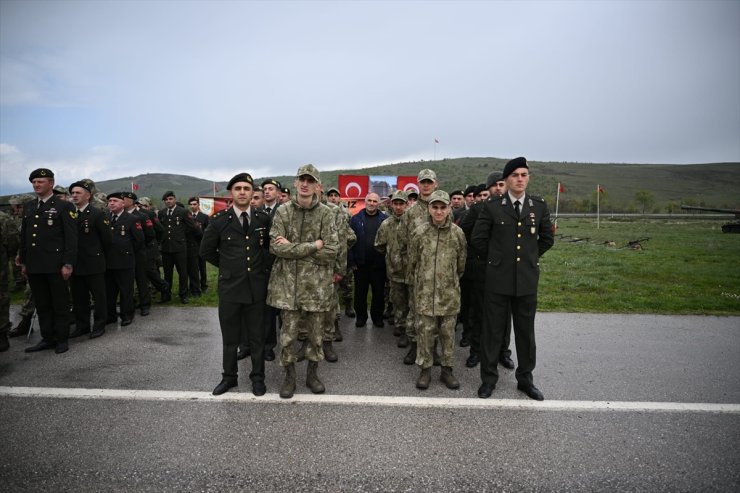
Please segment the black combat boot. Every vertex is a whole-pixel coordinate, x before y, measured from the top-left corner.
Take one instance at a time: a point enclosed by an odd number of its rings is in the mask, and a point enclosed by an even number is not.
[[[323,345],[324,356],[327,362],[338,362],[338,357],[333,348],[332,341],[324,341]]]
[[[459,382],[453,374],[453,372],[451,367],[442,366],[441,372],[440,381],[446,385],[448,389],[458,389],[460,385]]]
[[[417,354],[417,342],[412,341],[408,352],[404,358],[403,363],[406,365],[411,365],[415,362]]]
[[[325,392],[325,387],[319,379],[317,374],[318,362],[313,361],[309,361],[308,364],[306,383],[307,386],[313,393],[318,394]]]
[[[334,341],[339,342],[343,341],[343,336],[340,330],[339,324],[339,320],[337,317],[335,320],[335,326]]]
[[[431,368],[423,368],[421,371],[416,383],[416,388],[423,390],[428,389],[431,379]]]
[[[294,394],[296,386],[296,376],[295,367],[293,363],[289,363],[285,368],[285,375],[284,380],[280,388],[279,395],[282,398],[292,398]]]

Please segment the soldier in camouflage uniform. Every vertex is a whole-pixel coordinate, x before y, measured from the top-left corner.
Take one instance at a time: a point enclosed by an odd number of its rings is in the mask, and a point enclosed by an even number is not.
[[[350,318],[355,318],[356,315],[353,308],[354,276],[353,272],[351,268],[347,268],[345,274],[338,284],[338,301],[345,305],[345,315]],[[352,215],[345,205],[342,204],[339,190],[333,186],[327,193],[327,197],[329,202],[338,206],[344,217],[345,221],[348,225]],[[341,311],[341,306],[338,306],[338,312]]]
[[[15,226],[12,218],[4,212],[0,212],[0,352],[8,351],[9,347],[8,332],[12,325],[9,318],[10,298],[8,291],[8,275],[9,271],[8,252],[17,252],[19,244],[19,237],[14,231]]]
[[[453,374],[455,328],[457,315],[460,309],[460,277],[464,274],[466,254],[466,241],[462,230],[451,221],[448,193],[436,190],[429,198],[429,220],[414,231],[409,247],[409,268],[415,273],[413,290],[415,298],[414,303],[417,314],[417,327],[418,349],[416,362],[422,369],[415,386],[421,390],[429,388],[433,363],[433,348],[438,337],[442,350],[441,363],[441,381],[450,389],[459,389],[459,383]]]
[[[323,330],[327,313],[334,307],[334,270],[339,244],[334,217],[329,207],[320,203],[318,195],[320,179],[319,171],[311,164],[299,168],[295,179],[296,197],[276,210],[270,235],[271,240],[270,251],[276,256],[269,282],[267,304],[281,310],[282,327],[280,338],[281,348],[280,363],[285,369],[285,378],[280,390],[280,398],[290,398],[294,395],[296,375],[294,365],[297,359],[294,347],[300,326],[308,330],[308,344],[305,357],[309,360],[306,383],[313,393],[322,393],[326,389],[317,374],[318,362],[325,358],[322,346]]]
[[[390,299],[394,309],[393,320],[400,336],[397,345],[402,348],[408,347],[410,340],[417,341],[414,334],[409,335],[406,330],[406,319],[409,311],[408,286],[405,282],[404,260],[401,256],[399,243],[401,234],[399,228],[401,224],[401,219],[406,209],[407,201],[407,196],[405,192],[399,190],[392,195],[391,206],[391,214],[388,219],[382,222],[376,235],[374,246],[380,252],[385,254],[386,271],[390,284]]]
[[[399,227],[399,238],[400,256],[404,259],[408,259],[408,247],[411,236],[418,227],[428,222],[429,214],[428,208],[430,195],[437,189],[438,185],[435,171],[429,169],[423,169],[418,173],[417,178],[420,193],[413,205],[409,205],[401,220]],[[416,312],[414,304],[414,273],[413,269],[405,268],[405,283],[409,286],[409,311],[406,322],[406,332],[410,341],[410,348],[403,361],[407,366],[415,363],[417,355],[416,328]],[[410,204],[411,193],[407,196]],[[435,349],[435,363],[437,361]]]
[[[17,245],[19,244],[23,204],[27,201],[35,198],[29,194],[22,194],[11,197],[9,201],[11,208],[11,213],[8,215],[11,221],[7,229],[6,234],[14,235],[18,237]],[[16,247],[16,251],[8,251],[8,260],[13,261],[12,266],[14,285],[14,292],[23,290],[27,283],[21,272],[20,266],[15,264],[14,260],[18,252]]]

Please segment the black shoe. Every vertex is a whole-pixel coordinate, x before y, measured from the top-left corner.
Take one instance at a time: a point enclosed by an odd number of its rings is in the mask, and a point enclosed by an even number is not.
[[[358,327],[363,327],[366,325],[367,321],[368,320],[359,320],[359,319],[355,322],[355,326]]]
[[[521,384],[517,384],[517,389],[523,392],[532,399],[539,401],[543,401],[544,397],[543,393],[533,385],[529,386],[525,386]]]
[[[478,390],[478,397],[481,398],[489,398],[495,388],[495,384],[482,383]]]
[[[265,394],[266,392],[266,386],[264,382],[260,381],[256,381],[252,383],[252,393],[256,396],[261,396]]]
[[[116,324],[118,321],[117,317],[113,318],[107,318],[105,323],[106,325],[111,324]]]
[[[191,292],[191,296],[195,298],[199,298],[201,296],[201,292]]]
[[[251,355],[251,353],[250,348],[239,348],[237,352],[237,360],[242,360]]]
[[[0,352],[4,352],[8,350],[10,346],[9,341],[7,334],[4,334],[0,335]]]
[[[127,318],[121,320],[121,327],[124,327],[129,325],[132,324],[133,320],[133,318]]]
[[[21,321],[14,327],[9,330],[8,334],[9,338],[23,336],[27,335],[31,327],[32,317],[22,317]]]
[[[471,353],[468,358],[467,358],[465,363],[466,367],[470,368],[474,368],[475,367],[479,364],[480,360],[479,356],[475,353]]]
[[[150,313],[150,307],[141,307],[140,312],[141,316],[148,316]]]
[[[356,316],[356,315],[355,311],[351,308],[346,308],[345,311],[345,315],[349,318],[355,318]]]
[[[187,296],[181,296],[180,299],[181,304],[189,304],[189,300]]]
[[[469,347],[470,343],[467,337],[463,336],[460,341],[459,345],[461,346],[459,347]]]
[[[66,342],[58,342],[55,348],[55,353],[57,354],[61,354],[68,351],[68,343]]]
[[[68,337],[70,338],[74,338],[79,337],[86,334],[89,334],[90,330],[88,329],[84,330],[79,328],[80,327],[76,327],[75,330],[71,331]]]
[[[515,367],[515,365],[511,358],[507,356],[501,356],[499,359],[499,364],[504,367],[508,369],[513,370]]]
[[[226,392],[231,388],[235,387],[238,385],[236,380],[231,380],[223,379],[215,388],[213,391],[213,395],[220,395]]]
[[[170,289],[165,291],[162,291],[161,298],[161,300],[157,303],[161,304],[170,302],[172,298]]]
[[[36,352],[49,349],[52,349],[56,347],[57,344],[43,340],[34,346],[26,348],[24,352],[29,353]]]
[[[276,356],[274,350],[272,349],[266,349],[264,355],[264,360],[267,361],[272,361],[274,360]]]
[[[377,328],[384,328],[385,326],[384,322],[382,321],[378,322],[373,322],[373,326]]]
[[[105,332],[105,328],[100,328],[100,329],[92,331],[89,336],[90,339],[93,339],[102,336]]]

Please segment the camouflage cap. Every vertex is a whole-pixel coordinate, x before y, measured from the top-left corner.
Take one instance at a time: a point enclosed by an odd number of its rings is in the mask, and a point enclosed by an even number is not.
[[[406,193],[402,190],[398,190],[393,193],[391,197],[391,201],[398,200],[402,200],[400,201],[406,202],[408,201],[408,197]]]
[[[140,204],[148,206],[151,206],[151,199],[148,197],[140,197],[138,201]]]
[[[57,195],[69,195],[69,190],[66,188],[59,185],[58,185],[53,188],[53,193]]]
[[[312,164],[307,164],[300,167],[297,172],[296,177],[300,178],[302,176],[310,176],[320,183],[320,174],[316,167]]]
[[[424,180],[428,180],[435,181],[437,180],[436,174],[433,170],[429,169],[422,169],[418,174],[417,179],[418,183]]]
[[[340,193],[337,187],[332,187],[328,189],[327,193],[326,191],[327,195],[329,195],[333,193],[340,195]]]
[[[127,192],[122,192],[123,197],[126,198],[130,199],[134,201],[138,200],[138,199],[137,195],[133,192],[131,192],[125,191]]]
[[[21,204],[20,195],[15,195],[9,198],[9,204],[12,205],[19,205]]]
[[[449,205],[450,201],[449,195],[445,191],[437,190],[432,193],[429,198],[429,203],[438,202],[442,202]]]

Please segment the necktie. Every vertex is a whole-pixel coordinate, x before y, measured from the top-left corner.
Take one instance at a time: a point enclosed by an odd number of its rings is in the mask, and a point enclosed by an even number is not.
[[[249,227],[249,222],[248,215],[246,211],[245,211],[241,213],[242,225],[245,234],[248,233]]]
[[[111,219],[111,226],[113,226],[116,222],[118,216],[114,214],[112,214]]]
[[[172,209],[168,209],[168,214],[167,214],[169,218],[172,214]]]
[[[514,206],[516,211],[517,217],[520,217],[520,200],[519,202],[518,200],[514,202]]]
[[[44,202],[41,200],[38,201],[37,210],[41,209],[42,205],[43,207]]]
[[[265,207],[265,212],[269,215],[271,211],[271,207]]]

